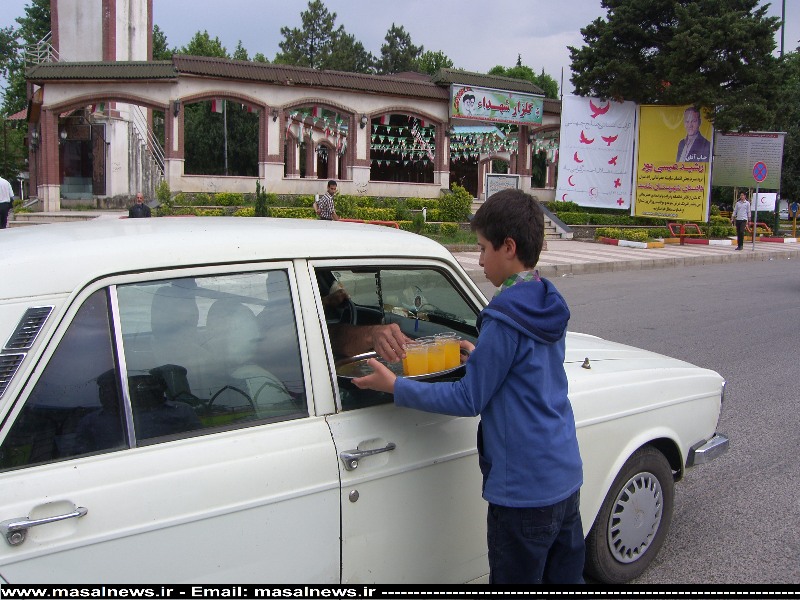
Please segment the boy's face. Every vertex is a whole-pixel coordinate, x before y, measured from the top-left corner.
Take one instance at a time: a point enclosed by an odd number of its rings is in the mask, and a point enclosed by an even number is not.
[[[337,190],[337,185],[333,184],[334,185],[328,185],[327,188],[328,194],[332,196],[335,195],[335,194]]]
[[[499,287],[504,281],[516,273],[523,270],[516,256],[516,244],[512,238],[506,238],[506,241],[497,249],[479,232],[477,232],[478,244],[480,250],[479,265],[483,267],[484,273],[486,277],[495,287]]]

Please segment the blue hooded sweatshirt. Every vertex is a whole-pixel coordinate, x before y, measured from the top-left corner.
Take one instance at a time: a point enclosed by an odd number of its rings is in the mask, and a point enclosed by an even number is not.
[[[563,364],[565,353],[565,336],[570,313],[564,299],[550,282],[545,279],[514,284],[497,295],[481,313],[478,320],[479,336],[477,345],[466,364],[466,375],[457,382],[429,383],[400,378],[395,383],[395,405],[457,416],[482,416],[478,431],[479,462],[483,477],[483,498],[491,503],[508,507],[545,507],[568,498],[582,486],[582,462],[580,457],[572,408],[567,396],[568,384]]]

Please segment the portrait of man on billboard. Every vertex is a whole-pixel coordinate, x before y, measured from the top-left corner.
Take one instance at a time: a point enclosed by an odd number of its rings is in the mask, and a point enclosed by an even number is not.
[[[708,162],[710,159],[710,141],[703,136],[700,132],[701,120],[701,115],[699,110],[691,106],[685,109],[683,123],[686,134],[684,138],[679,141],[677,149],[676,162]]]

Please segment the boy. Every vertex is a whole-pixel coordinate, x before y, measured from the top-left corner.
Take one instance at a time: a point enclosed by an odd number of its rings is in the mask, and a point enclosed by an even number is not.
[[[487,519],[490,583],[583,583],[584,539],[578,508],[582,471],[573,413],[567,395],[567,380],[564,368],[565,338],[569,311],[563,298],[549,281],[540,279],[534,269],[543,245],[544,221],[542,209],[534,198],[517,190],[505,190],[493,195],[476,211],[471,228],[477,233],[481,265],[487,278],[500,289],[478,318],[479,339],[476,346],[461,342],[471,353],[466,363],[466,375],[458,382],[429,383],[399,378],[376,360],[369,361],[374,373],[352,381],[359,387],[393,393],[395,405],[459,416],[481,415],[478,436],[479,463],[483,476],[483,498],[489,502]]]
[[[327,186],[327,193],[319,197],[318,201],[314,203],[314,207],[319,219],[324,220],[339,220],[339,216],[335,213],[334,197],[337,190],[337,182],[333,180],[329,180]]]

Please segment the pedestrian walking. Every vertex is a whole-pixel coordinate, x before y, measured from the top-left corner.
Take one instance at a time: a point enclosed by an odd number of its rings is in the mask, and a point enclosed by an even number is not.
[[[750,202],[748,201],[745,192],[740,192],[738,202],[734,205],[731,220],[731,224],[735,223],[737,235],[737,246],[736,250],[743,250],[744,237],[747,223],[750,217],[751,209]]]
[[[10,183],[4,178],[0,177],[0,229],[3,229],[7,227],[8,215],[12,207],[13,195],[13,190]]]

